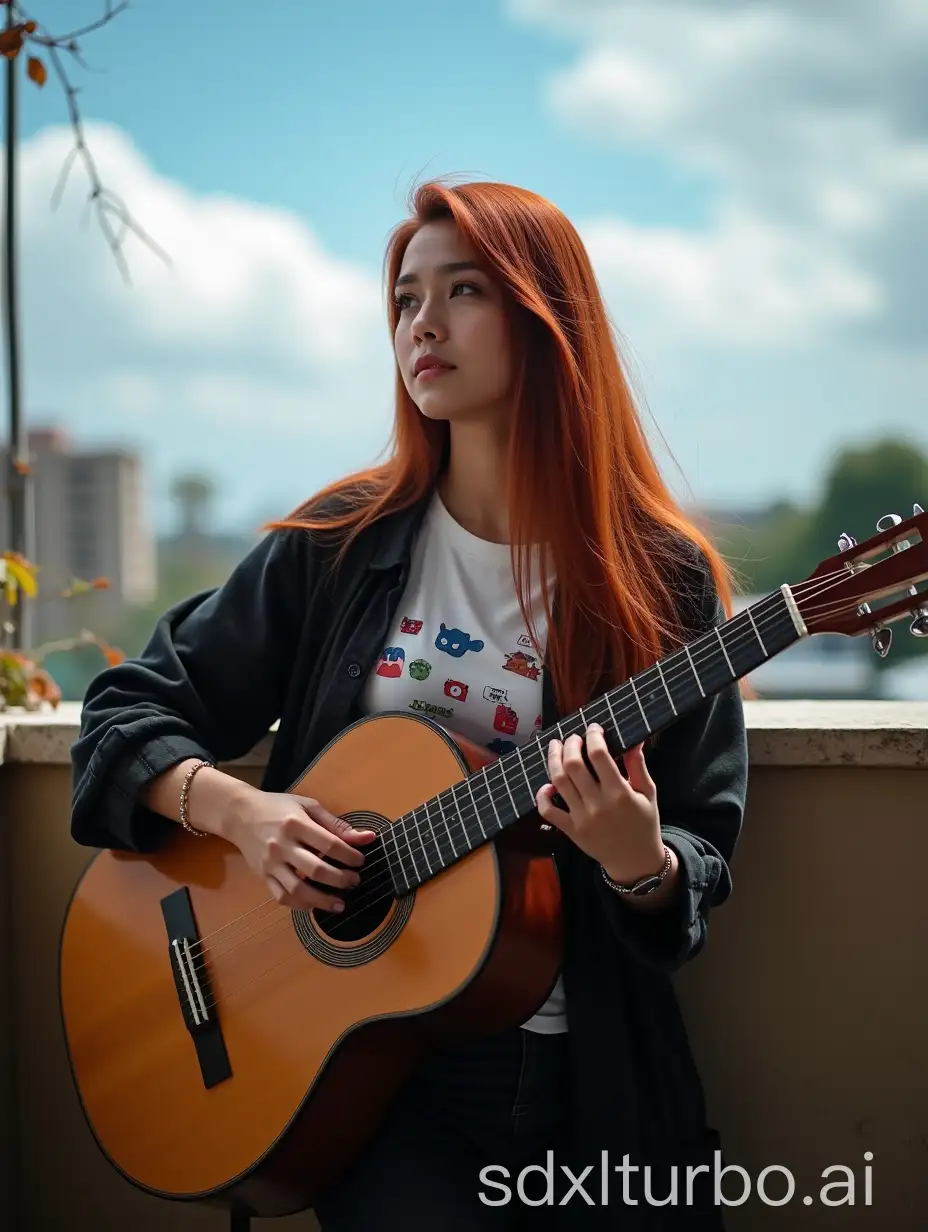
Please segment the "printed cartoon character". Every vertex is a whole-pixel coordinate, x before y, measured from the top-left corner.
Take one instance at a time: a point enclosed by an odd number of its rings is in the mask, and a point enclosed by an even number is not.
[[[500,755],[500,756],[513,750],[517,747],[515,743],[498,737],[488,743],[486,747],[491,751]]]
[[[431,665],[423,659],[417,659],[410,662],[408,666],[408,674],[414,679],[418,681],[423,681],[427,679],[431,671]]]
[[[471,639],[470,635],[456,627],[449,628],[442,622],[434,644],[437,649],[456,658],[461,658],[469,651],[477,652],[483,649],[484,641]]]
[[[456,700],[461,701],[466,700],[469,685],[455,680],[449,679],[445,681],[443,690],[445,695]]]
[[[508,735],[515,735],[518,725],[518,716],[515,711],[505,705],[499,705],[496,710],[494,722],[494,729]]]
[[[542,714],[538,714],[534,722],[534,728],[539,729],[542,725]],[[410,669],[411,672],[411,666]]]
[[[401,677],[405,660],[405,651],[400,647],[386,647],[382,653],[376,670],[378,675],[389,678]]]
[[[404,634],[416,635],[422,630],[423,621],[409,618],[403,618],[400,627],[400,632]]]
[[[540,669],[537,665],[534,657],[525,654],[521,651],[507,653],[503,669],[514,672],[532,680],[538,680]]]

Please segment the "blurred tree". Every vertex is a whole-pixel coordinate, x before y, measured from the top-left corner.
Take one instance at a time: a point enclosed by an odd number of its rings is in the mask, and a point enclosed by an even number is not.
[[[771,507],[766,517],[753,527],[739,529],[740,537],[748,546],[734,555],[726,544],[723,526],[714,533],[715,542],[747,581],[744,590],[767,594],[785,582],[795,585],[811,573],[821,560],[837,553],[840,533],[846,532],[859,542],[876,533],[879,518],[893,512],[905,519],[911,516],[916,502],[928,509],[928,458],[909,442],[887,437],[868,446],[848,448],[838,452],[824,478],[821,498],[808,510],[783,503]],[[891,656],[879,665],[888,666],[904,657],[928,652],[927,642],[907,635],[904,623],[895,624]]]
[[[928,509],[928,458],[906,441],[886,439],[868,448],[846,449],[838,455],[828,475],[822,500],[809,519],[803,549],[813,566],[817,560],[836,551],[838,535],[845,531],[859,541],[875,533],[878,519],[888,513],[897,513],[904,519],[912,515],[915,501]]]

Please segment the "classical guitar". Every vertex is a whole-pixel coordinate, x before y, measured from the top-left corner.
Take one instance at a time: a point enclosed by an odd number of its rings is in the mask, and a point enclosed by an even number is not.
[[[88,1124],[106,1158],[126,1179],[151,1194],[273,1217],[305,1209],[350,1164],[372,1133],[411,1064],[427,1042],[494,1030],[525,1021],[544,1002],[560,961],[560,898],[552,850],[544,844],[533,799],[546,778],[546,741],[601,722],[616,753],[627,750],[804,637],[822,633],[869,634],[879,655],[887,651],[892,622],[910,614],[912,634],[928,637],[928,557],[928,516],[917,505],[911,519],[888,515],[862,545],[842,534],[837,552],[800,583],[783,586],[628,680],[514,751],[495,757],[415,713],[390,713],[359,720],[328,745],[291,788],[360,826],[376,829],[359,886],[348,893],[344,914],[282,908],[229,842],[191,836],[181,826],[155,855],[103,851],[93,855],[68,904],[60,948],[60,1009],[73,1075]]]

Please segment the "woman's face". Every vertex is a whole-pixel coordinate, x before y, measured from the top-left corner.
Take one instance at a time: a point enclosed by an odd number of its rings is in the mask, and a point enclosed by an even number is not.
[[[394,290],[399,313],[394,339],[395,354],[408,394],[424,416],[455,422],[508,418],[513,377],[508,332],[501,290],[481,268],[477,256],[450,219],[424,224],[408,244]],[[444,366],[416,371],[426,359],[441,361]]]

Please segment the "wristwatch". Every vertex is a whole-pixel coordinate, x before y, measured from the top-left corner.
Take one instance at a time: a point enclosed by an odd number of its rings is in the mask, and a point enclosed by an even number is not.
[[[623,885],[612,880],[608,875],[604,867],[600,866],[603,879],[610,888],[620,894],[629,894],[637,896],[642,896],[653,892],[661,885],[671,866],[671,853],[669,848],[664,844],[665,858],[662,868],[658,873],[646,875],[631,885]]]

